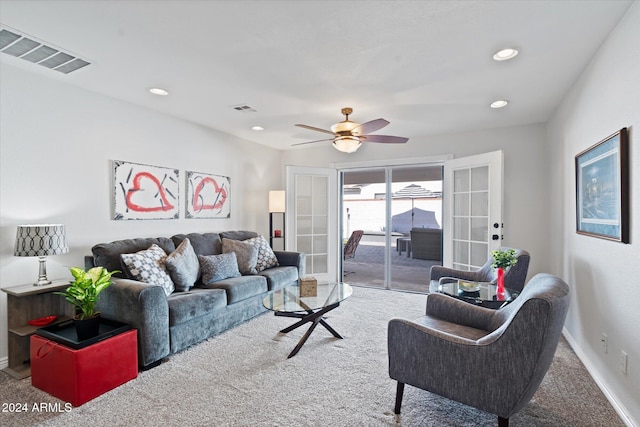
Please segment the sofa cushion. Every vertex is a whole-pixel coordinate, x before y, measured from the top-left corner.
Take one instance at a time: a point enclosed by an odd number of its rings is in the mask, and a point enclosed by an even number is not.
[[[267,282],[265,277],[258,275],[251,275],[249,276],[242,276],[223,280],[207,285],[202,285],[203,288],[212,289],[224,289],[227,294],[227,299],[228,305],[268,291]]]
[[[231,253],[229,254],[225,254],[205,256],[198,256],[202,275],[202,284],[209,284],[229,278],[236,277],[241,275],[239,271],[235,253]]]
[[[196,255],[202,255],[206,256],[211,255],[217,255],[222,253],[221,238],[218,233],[191,233],[187,234],[178,234],[171,237],[171,239],[176,246],[177,247],[185,238],[189,239]]]
[[[194,288],[189,291],[173,293],[167,300],[169,311],[169,326],[175,326],[189,321],[200,316],[208,314],[214,310],[225,307],[227,303],[226,292],[221,289],[204,289]]]
[[[278,260],[269,244],[263,236],[260,236],[243,241],[246,243],[250,243],[254,245],[258,250],[256,266],[256,270],[258,273],[268,268],[274,267],[278,265]]]
[[[222,250],[224,254],[235,253],[237,258],[238,268],[241,274],[256,274],[257,272],[256,268],[258,253],[257,247],[250,243],[224,238],[222,240]]]
[[[135,280],[162,287],[166,295],[170,295],[175,289],[174,284],[166,270],[165,266],[165,262],[167,255],[164,250],[157,245],[153,244],[148,249],[132,254],[121,254],[122,265],[129,277]]]
[[[220,233],[220,237],[235,240],[241,240],[239,241],[245,240],[256,237],[259,235],[255,232],[251,231],[225,231]]]
[[[101,266],[105,268],[109,271],[122,270],[122,265],[120,255],[132,253],[147,249],[153,244],[155,244],[162,248],[166,253],[170,253],[174,251],[176,247],[171,239],[162,237],[158,238],[141,238],[121,240],[114,241],[110,243],[104,243],[98,244],[92,247],[92,251],[95,266]],[[126,272],[114,274],[114,277],[127,278]]]
[[[178,246],[175,251],[168,255],[165,261],[165,265],[175,286],[176,290],[181,291],[187,291],[194,286],[200,275],[200,268],[199,261],[188,238],[185,238]]]
[[[268,269],[261,272],[259,274],[267,279],[267,283],[269,291],[280,289],[287,285],[294,283],[298,280],[298,270],[296,267],[286,266],[281,266]]]

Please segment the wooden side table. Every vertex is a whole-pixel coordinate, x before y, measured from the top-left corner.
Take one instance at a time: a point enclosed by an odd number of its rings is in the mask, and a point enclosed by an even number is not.
[[[68,280],[56,280],[49,285],[37,286],[30,284],[1,288],[7,295],[8,339],[8,366],[2,370],[15,378],[20,379],[31,376],[30,362],[30,338],[39,327],[26,323],[30,320],[50,315],[58,315],[56,322],[66,321],[74,315],[73,306],[65,300],[63,296],[52,293],[63,290],[70,285]]]

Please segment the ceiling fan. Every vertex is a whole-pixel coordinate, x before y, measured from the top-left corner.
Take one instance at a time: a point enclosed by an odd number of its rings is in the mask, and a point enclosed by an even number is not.
[[[409,138],[384,135],[369,135],[374,132],[388,125],[390,122],[381,118],[377,119],[361,124],[349,120],[349,116],[353,112],[352,108],[347,107],[340,110],[345,116],[345,120],[331,126],[331,130],[327,130],[311,126],[300,124],[294,125],[303,128],[333,135],[333,138],[312,141],[293,144],[293,146],[308,144],[326,141],[331,141],[337,150],[347,153],[353,153],[360,147],[362,142],[387,143],[406,143]]]

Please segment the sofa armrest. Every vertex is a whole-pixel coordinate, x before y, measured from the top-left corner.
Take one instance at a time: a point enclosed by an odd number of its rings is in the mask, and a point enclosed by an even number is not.
[[[277,258],[280,266],[290,266],[297,267],[299,274],[299,278],[303,277],[306,273],[306,254],[301,252],[285,251],[273,251]]]
[[[156,286],[133,280],[113,278],[113,283],[102,292],[98,300],[97,307],[104,317],[129,324],[138,330],[138,361],[140,366],[147,367],[169,355],[170,350],[169,335],[169,313],[167,299],[162,287]]]

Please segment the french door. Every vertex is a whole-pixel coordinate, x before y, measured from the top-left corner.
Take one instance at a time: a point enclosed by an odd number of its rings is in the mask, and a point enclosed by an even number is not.
[[[286,236],[286,246],[288,250],[298,251],[306,253],[306,274],[311,275],[322,281],[335,281],[337,276],[338,254],[338,228],[337,212],[338,198],[337,171],[335,169],[286,166],[286,228],[289,232]]]
[[[497,249],[501,244],[503,229],[502,215],[503,151],[496,151],[473,156],[445,161],[444,168],[443,245],[443,266],[464,270],[474,270],[482,266],[490,256],[491,251]]]

